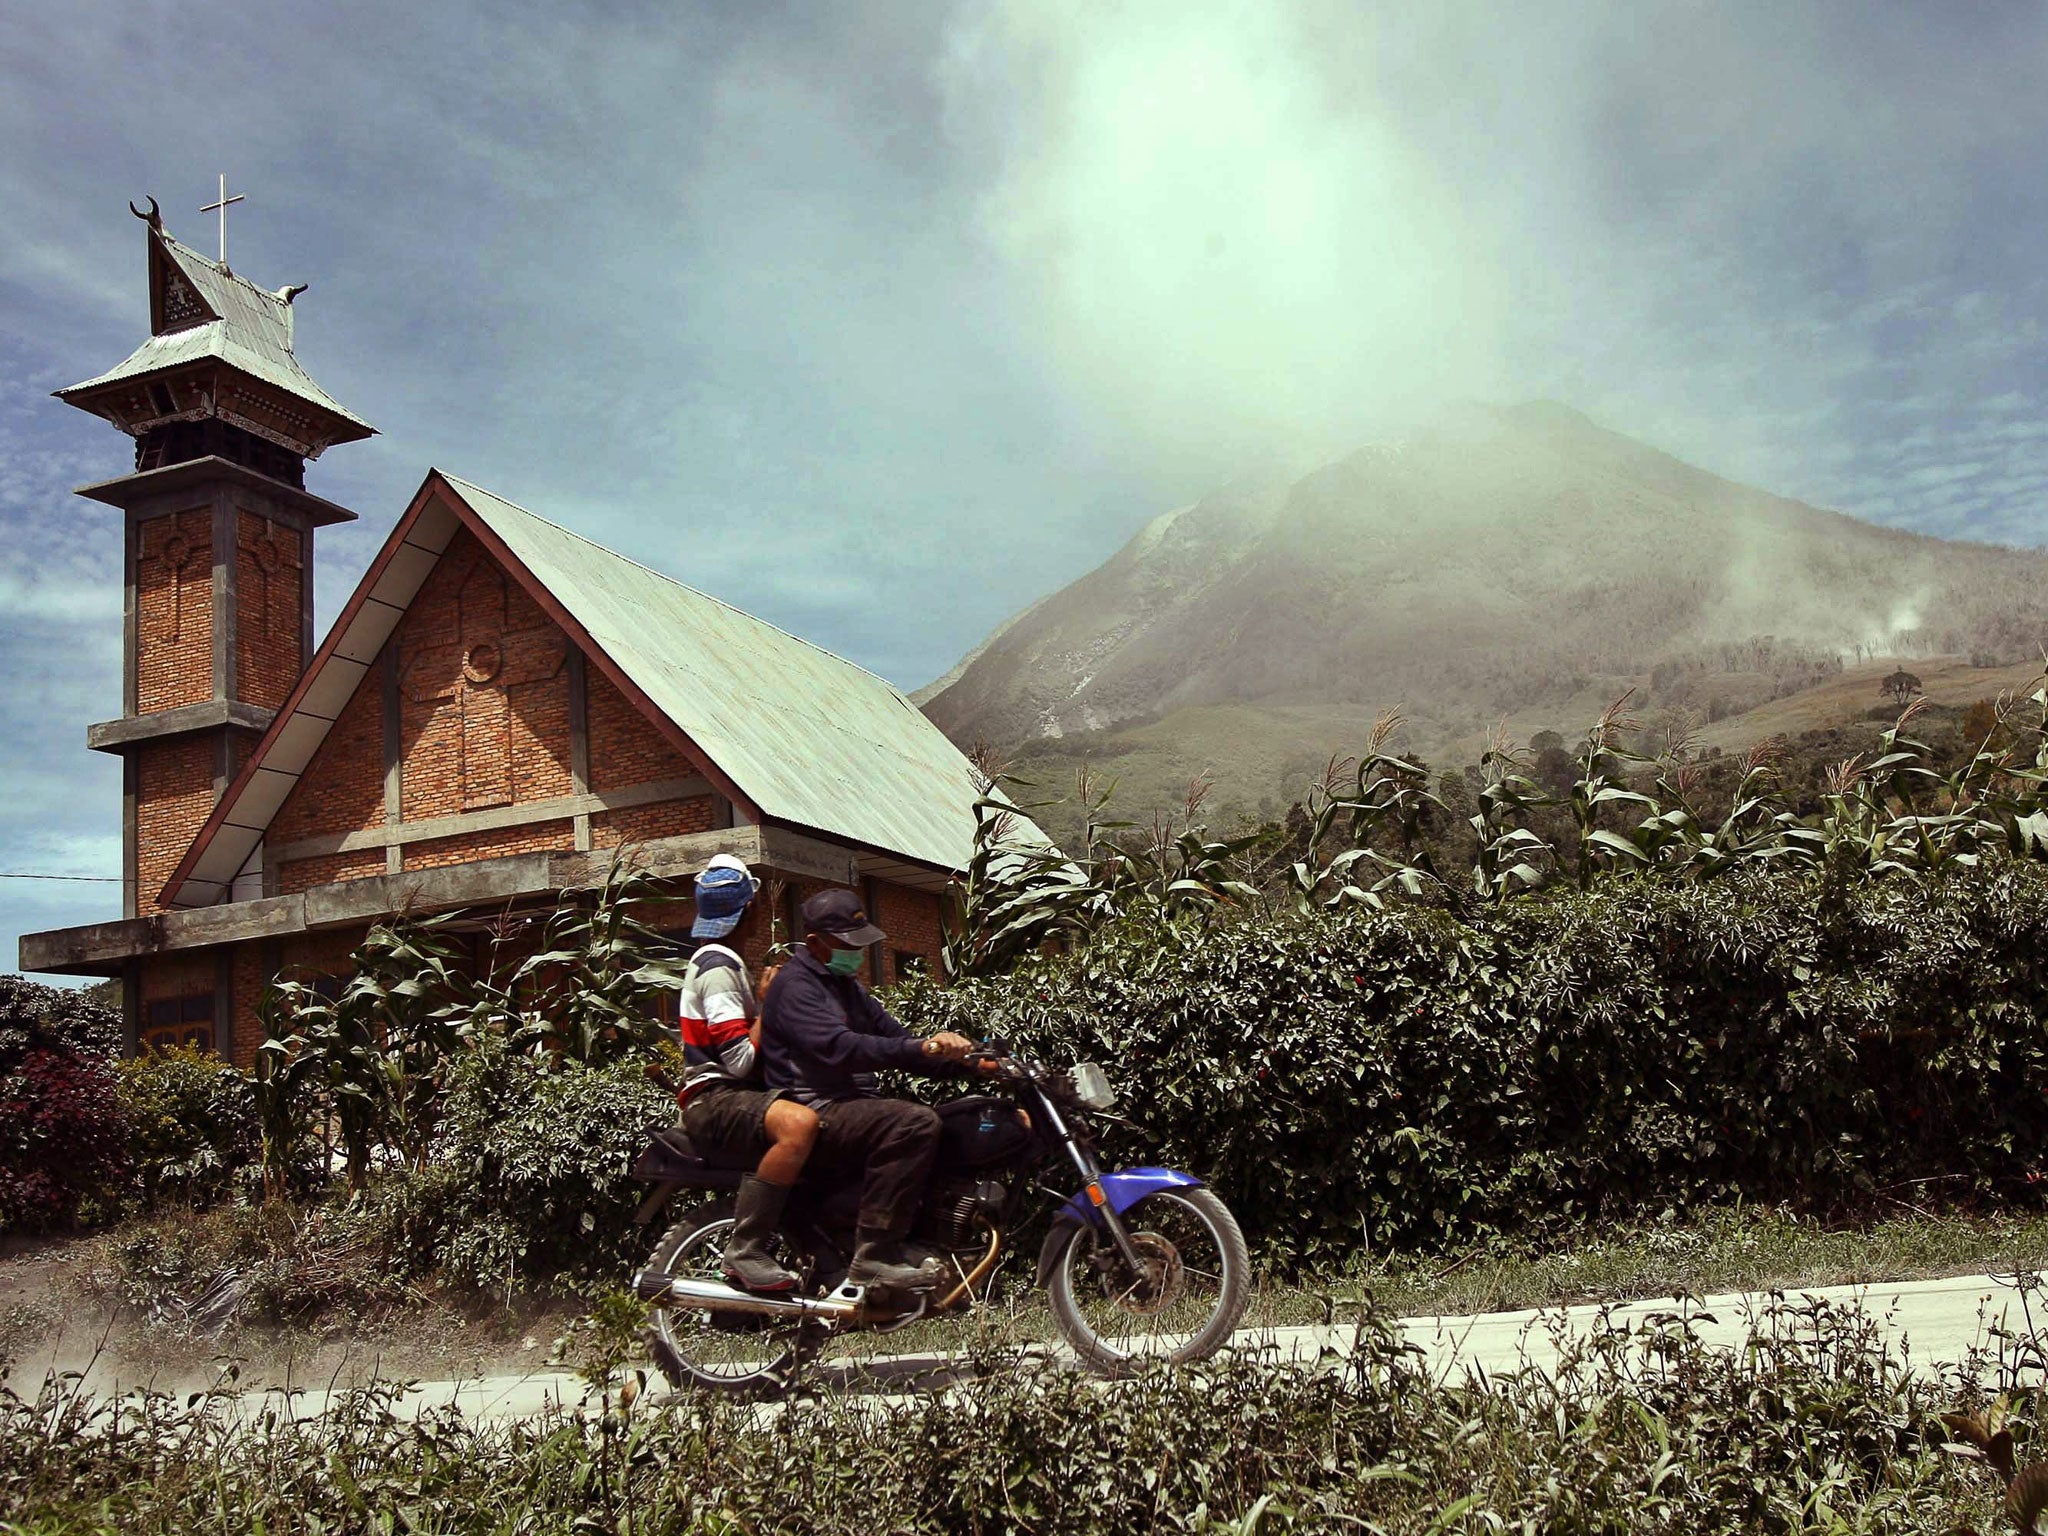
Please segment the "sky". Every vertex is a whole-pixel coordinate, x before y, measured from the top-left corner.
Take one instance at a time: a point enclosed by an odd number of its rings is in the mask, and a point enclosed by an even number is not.
[[[119,362],[147,332],[144,242],[125,204],[156,195],[173,234],[211,250],[216,174],[230,177],[232,265],[268,288],[299,281],[298,355],[322,386],[382,430],[309,466],[308,487],[362,514],[319,542],[318,619],[323,629],[430,465],[462,476],[914,687],[943,672],[1008,615],[1098,564],[1153,515],[1271,462],[1312,463],[1403,432],[1448,401],[1551,398],[1720,473],[1876,521],[1949,537],[2048,545],[2048,182],[2038,172],[2048,128],[2048,6],[1581,2],[1567,6],[985,0],[977,4],[211,3],[21,0],[0,29],[0,661],[10,719],[0,738],[0,873],[117,875],[119,765],[83,747],[86,724],[119,714],[120,577],[117,514],[68,492],[129,468],[128,440],[48,394]],[[0,879],[0,967],[20,932],[117,916],[118,885]]]

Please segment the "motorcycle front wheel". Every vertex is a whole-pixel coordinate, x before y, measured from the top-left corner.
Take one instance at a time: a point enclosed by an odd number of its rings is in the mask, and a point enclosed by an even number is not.
[[[1179,1363],[1207,1358],[1229,1340],[1249,1301],[1249,1257],[1241,1231],[1225,1203],[1205,1187],[1159,1190],[1138,1200],[1121,1214],[1142,1262],[1135,1276],[1106,1229],[1077,1226],[1056,1262],[1047,1285],[1051,1311],[1059,1331],[1086,1364],[1105,1375],[1122,1375],[1148,1362]]]

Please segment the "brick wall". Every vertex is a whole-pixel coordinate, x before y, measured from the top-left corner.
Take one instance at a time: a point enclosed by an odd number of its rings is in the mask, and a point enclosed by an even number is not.
[[[593,848],[607,848],[661,838],[711,830],[715,826],[716,800],[710,795],[592,813],[591,839]]]
[[[470,534],[458,532],[412,604],[387,650],[399,665],[403,820],[414,821],[570,794],[567,640],[523,591],[502,572]]]
[[[510,828],[469,833],[407,845],[404,850],[405,869],[422,869],[541,851],[570,851],[574,845],[572,822],[566,819]]]
[[[303,838],[375,828],[384,823],[383,670],[389,655],[389,648],[369,669],[299,780],[273,818],[266,838],[270,847],[282,847]]]
[[[140,965],[139,992],[141,1024],[140,1043],[143,1047],[174,1045],[215,1046],[220,1038],[213,1016],[216,1003],[216,955],[211,951],[146,958]]]
[[[212,698],[212,575],[211,510],[200,509],[158,517],[141,524],[137,585],[137,675],[139,712],[148,713]]]
[[[245,943],[236,947],[233,954],[230,1049],[227,1053],[236,1064],[245,1068],[253,1066],[257,1050],[264,1037],[264,1028],[257,1015],[257,1007],[267,980],[264,944]]]
[[[873,919],[888,935],[884,961],[885,981],[894,982],[903,979],[899,955],[909,953],[918,955],[932,975],[942,975],[941,952],[940,898],[935,894],[878,881]]]
[[[292,894],[315,886],[380,875],[386,873],[386,858],[382,849],[369,849],[299,859],[279,864],[276,880],[276,894]]]
[[[302,538],[298,531],[244,510],[237,513],[237,572],[236,675],[238,697],[272,709],[281,706],[296,683],[301,669],[303,574]]]
[[[173,739],[144,745],[135,752],[138,779],[136,821],[138,915],[164,911],[159,894],[214,805],[215,741],[211,735]]]
[[[591,789],[602,790],[689,776],[697,772],[696,767],[683,757],[627,698],[593,667],[588,671],[587,708]]]
[[[265,1034],[257,1009],[271,975],[270,966],[276,964],[277,974],[304,981],[312,976],[349,974],[349,953],[362,942],[367,929],[353,927],[296,936],[273,945],[251,942],[236,947],[233,958],[232,1005],[232,1058],[239,1066],[252,1066]]]

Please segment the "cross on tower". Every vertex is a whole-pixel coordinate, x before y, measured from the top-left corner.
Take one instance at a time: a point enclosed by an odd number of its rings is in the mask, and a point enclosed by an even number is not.
[[[241,193],[231,197],[226,193],[225,173],[219,175],[219,199],[216,203],[203,206],[200,211],[219,211],[219,265],[224,269],[228,267],[227,250],[227,207],[246,199]]]

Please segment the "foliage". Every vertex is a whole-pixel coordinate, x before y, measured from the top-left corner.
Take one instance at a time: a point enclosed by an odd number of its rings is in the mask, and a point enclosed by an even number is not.
[[[1902,1181],[1943,1177],[1957,1188],[2024,1190],[2048,1153],[2048,867],[2031,861],[1896,871],[1883,882],[1753,870],[1712,882],[1601,881],[1590,890],[1490,905],[1469,917],[1413,905],[1271,915],[1199,930],[1126,920],[1075,951],[998,977],[901,989],[894,1006],[912,1024],[995,1037],[1056,1062],[1092,1059],[1112,1064],[1131,1129],[1105,1138],[1110,1153],[1189,1168],[1212,1181],[1271,1259],[1320,1263],[1366,1248],[1422,1246],[1575,1218],[1603,1220],[1736,1194],[1826,1209]]]
[[[1587,731],[1575,758],[1543,732],[1535,760],[1497,739],[1473,773],[1469,806],[1454,814],[1445,793],[1464,801],[1468,786],[1453,778],[1432,790],[1427,768],[1389,750],[1400,717],[1381,716],[1360,759],[1331,760],[1284,831],[1217,841],[1195,820],[1206,786],[1191,787],[1178,830],[1158,821],[1144,838],[1107,816],[1110,792],[1082,777],[1083,833],[1072,855],[1029,842],[995,775],[979,805],[976,847],[951,916],[945,956],[952,976],[994,975],[1053,945],[1078,942],[1129,920],[1169,929],[1201,929],[1256,909],[1425,904],[1463,914],[1569,883],[1584,891],[1603,879],[1699,881],[1765,868],[1824,869],[1843,879],[1974,864],[1989,857],[2048,860],[2048,675],[2024,701],[2002,698],[1973,748],[1945,772],[1932,745],[1914,733],[1927,705],[1916,699],[1880,737],[1876,752],[1835,762],[1811,811],[1801,815],[1787,802],[1775,744],[1767,743],[1742,760],[1725,809],[1710,811],[1699,794],[1707,772],[1684,733],[1667,734],[1653,755],[1625,694]],[[1446,858],[1441,835],[1462,815],[1467,870],[1460,876]],[[1278,841],[1289,846],[1261,866],[1258,849]]]
[[[1208,790],[1201,779],[1189,784],[1181,830],[1159,818],[1142,837],[1126,836],[1133,824],[1105,818],[1115,783],[1095,786],[1084,768],[1077,793],[1085,814],[1084,854],[1073,858],[1024,834],[1018,807],[1001,791],[1001,776],[983,775],[975,848],[954,895],[955,922],[948,924],[943,960],[950,975],[997,972],[1051,944],[1079,939],[1133,906],[1144,906],[1172,922],[1258,895],[1232,867],[1258,840],[1255,836],[1221,842],[1208,839],[1192,821]]]
[[[517,1279],[602,1275],[627,1264],[639,1237],[629,1221],[642,1189],[626,1177],[651,1125],[673,1119],[673,1105],[633,1063],[592,1067],[570,1059],[555,1064],[484,1035],[458,1060],[444,1105],[443,1131],[432,1166],[391,1183],[378,1194],[398,1273],[422,1274],[438,1269],[455,1282],[480,1288],[508,1287]]]
[[[120,1048],[119,1016],[77,994],[8,976],[0,978],[0,1230],[55,1228],[110,1209],[128,1168],[124,1120],[111,1053]]]
[[[2031,1385],[2031,1374],[1979,1361],[1938,1381],[1907,1369],[1864,1318],[1815,1305],[1771,1308],[1745,1352],[1709,1349],[1675,1312],[1636,1337],[1610,1332],[1566,1344],[1556,1369],[1441,1382],[1422,1369],[1383,1314],[1363,1311],[1352,1348],[1313,1368],[1251,1354],[1105,1384],[996,1357],[940,1397],[826,1398],[764,1423],[748,1403],[689,1395],[669,1410],[636,1402],[632,1384],[568,1412],[494,1421],[401,1405],[397,1386],[376,1386],[315,1417],[282,1397],[257,1406],[217,1394],[94,1399],[75,1377],[49,1377],[31,1399],[0,1392],[0,1439],[16,1450],[0,1471],[0,1519],[24,1530],[322,1533],[359,1530],[900,1532],[952,1536],[1018,1529],[1063,1536],[1109,1533],[1568,1531],[1718,1536],[1803,1532],[1927,1533],[1996,1528],[1997,1488],[1948,1454],[1943,1408],[1999,1418],[2028,1462],[2042,1439],[2031,1391],[1988,1404],[1993,1391]]]
[[[0,1231],[18,1229],[42,1230],[66,1225],[83,1216],[103,1214],[117,1196],[128,1167],[119,1094],[111,1062],[34,1046],[0,1081]]]
[[[410,1167],[424,1166],[454,1057],[470,1026],[471,986],[439,931],[448,918],[401,919],[374,926],[350,957],[350,973],[330,995],[318,983],[285,978],[269,989],[261,1005],[267,1038],[259,1050],[258,1094],[263,1099],[267,1158],[273,1186],[281,1175],[285,1148],[301,1121],[292,1113],[300,1096],[312,1093],[325,1101],[339,1129],[351,1189],[364,1186],[374,1151],[382,1149]]]
[[[33,982],[17,975],[0,975],[0,1071],[9,1070],[32,1048],[41,1048],[68,1055],[111,1058],[121,1049],[122,1024],[118,1013],[88,997],[85,992],[57,988]]]
[[[361,1190],[378,1157],[423,1172],[437,1154],[454,1080],[479,1042],[496,1039],[554,1066],[572,1063],[594,1068],[645,1053],[660,1039],[665,996],[679,985],[680,971],[661,954],[667,943],[637,915],[648,906],[672,899],[665,888],[620,855],[595,893],[565,892],[538,924],[538,942],[525,954],[509,953],[522,924],[506,918],[495,926],[490,963],[473,975],[450,936],[462,913],[420,919],[403,915],[371,929],[338,986],[319,978],[283,978],[266,993],[259,1010],[267,1029],[255,1071],[267,1189],[274,1194],[317,1182],[326,1171],[309,1159],[312,1128],[330,1118],[339,1130],[350,1189]]]
[[[253,1082],[248,1075],[208,1052],[174,1047],[123,1060],[118,1065],[121,1104],[127,1127],[128,1146],[145,1204],[168,1194],[196,1204],[215,1200],[233,1188],[239,1174],[256,1163],[262,1145]]]

